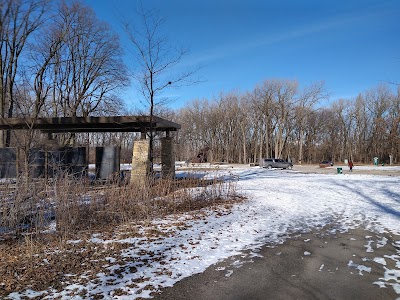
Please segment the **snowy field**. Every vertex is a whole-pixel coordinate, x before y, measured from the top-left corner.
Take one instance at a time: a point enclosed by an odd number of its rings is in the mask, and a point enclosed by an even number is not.
[[[128,245],[119,255],[124,261],[124,266],[114,257],[109,257],[104,263],[104,272],[96,274],[97,279],[77,284],[73,279],[61,293],[53,291],[32,292],[28,290],[22,294],[10,294],[9,299],[19,299],[23,296],[41,296],[49,299],[60,297],[79,299],[93,298],[95,294],[102,295],[107,299],[134,299],[139,297],[150,298],[150,294],[160,288],[170,286],[184,278],[203,271],[210,266],[224,259],[249,249],[255,257],[259,248],[268,243],[281,243],[291,234],[316,230],[330,224],[338,225],[335,230],[345,231],[360,226],[375,232],[400,234],[400,177],[351,174],[306,174],[291,170],[269,170],[256,167],[227,167],[214,171],[199,171],[201,175],[207,177],[222,176],[228,179],[237,180],[237,188],[240,193],[246,196],[247,200],[232,207],[221,207],[213,211],[205,210],[198,212],[171,216],[157,220],[150,224],[137,225],[135,230],[143,233],[142,237],[131,238],[129,237],[106,239],[99,235],[93,236],[90,242],[111,245],[117,243]],[[400,240],[393,245],[398,249],[397,254],[387,258],[395,261],[395,269],[387,269],[385,277],[375,284],[385,287],[393,288],[400,296]],[[124,270],[119,278],[115,277],[114,271],[120,268]],[[151,236],[143,234],[150,231],[157,232]],[[76,243],[82,241],[70,241]]]

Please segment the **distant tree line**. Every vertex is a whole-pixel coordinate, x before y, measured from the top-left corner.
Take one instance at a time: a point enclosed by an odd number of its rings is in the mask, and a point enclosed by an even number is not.
[[[308,87],[301,89],[296,81],[288,80],[267,80],[249,92],[244,93],[232,92],[210,100],[196,100],[175,113],[176,121],[183,126],[177,135],[177,159],[188,160],[206,145],[211,149],[210,160],[220,162],[243,163],[257,163],[261,157],[271,157],[289,159],[296,163],[317,163],[323,160],[342,162],[347,158],[356,162],[371,163],[374,157],[378,157],[380,161],[388,162],[391,155],[393,163],[398,163],[400,158],[400,89],[394,94],[387,85],[382,85],[360,94],[354,99],[342,99],[329,104],[324,104],[329,97],[323,82],[316,83]]]

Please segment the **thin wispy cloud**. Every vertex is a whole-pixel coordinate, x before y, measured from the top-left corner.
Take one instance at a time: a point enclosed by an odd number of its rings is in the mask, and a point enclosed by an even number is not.
[[[274,34],[270,34],[266,36],[254,36],[247,39],[239,40],[221,45],[217,45],[216,47],[201,54],[189,56],[184,63],[186,65],[203,65],[229,56],[233,56],[253,50],[261,47],[270,46],[296,39],[326,32],[331,30],[343,28],[351,24],[365,22],[369,19],[387,13],[386,11],[380,12],[368,12],[362,15],[350,16],[342,16],[323,22],[307,24],[299,28],[297,27],[279,31]]]

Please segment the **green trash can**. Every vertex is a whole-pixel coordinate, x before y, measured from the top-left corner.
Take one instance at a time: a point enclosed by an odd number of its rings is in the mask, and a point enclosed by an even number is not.
[[[342,174],[342,169],[343,168],[339,167],[337,169],[337,174]]]

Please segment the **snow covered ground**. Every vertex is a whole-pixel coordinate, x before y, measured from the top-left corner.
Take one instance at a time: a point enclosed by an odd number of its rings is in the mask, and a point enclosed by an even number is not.
[[[99,235],[93,236],[90,242],[111,245],[117,243],[130,245],[119,253],[125,262],[122,266],[116,258],[110,256],[104,264],[104,272],[96,274],[96,279],[83,284],[72,281],[61,293],[53,291],[14,293],[9,296],[10,299],[19,299],[23,296],[42,296],[49,299],[60,296],[76,299],[85,299],[97,294],[114,299],[134,299],[140,297],[148,298],[152,292],[160,288],[169,286],[186,277],[203,271],[210,266],[226,258],[240,253],[245,250],[251,250],[255,256],[259,248],[267,243],[281,243],[293,233],[310,231],[334,223],[343,231],[360,226],[372,231],[400,234],[400,177],[351,174],[306,174],[291,170],[269,170],[256,167],[226,167],[218,170],[204,172],[204,177],[222,176],[236,180],[238,191],[249,199],[232,207],[221,207],[216,210],[203,210],[199,212],[169,216],[168,218],[156,220],[150,224],[136,225],[135,230],[143,233],[142,237],[129,237],[106,239]],[[400,295],[400,240],[394,246],[398,249],[397,254],[387,258],[395,262],[395,269],[387,269],[387,275],[378,282],[379,286],[392,287]],[[120,268],[123,274],[117,278],[114,271]],[[155,233],[151,236],[143,234],[150,231]]]

